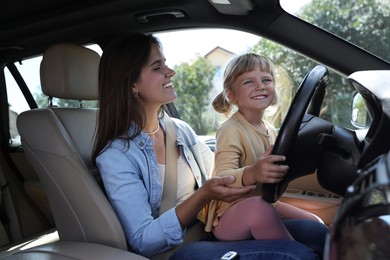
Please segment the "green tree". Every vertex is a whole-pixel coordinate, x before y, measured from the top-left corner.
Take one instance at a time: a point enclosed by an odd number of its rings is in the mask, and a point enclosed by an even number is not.
[[[302,10],[300,17],[305,20],[309,21],[320,27],[325,29],[371,52],[389,60],[390,56],[389,50],[390,24],[390,0],[362,0],[350,1],[328,0],[313,0],[312,3]]]
[[[303,8],[297,16],[339,36],[382,57],[390,59],[390,54],[388,51],[390,48],[390,0],[364,0],[350,1],[328,0],[314,0]],[[293,85],[291,86],[293,95],[306,74],[317,64],[297,53],[280,45],[262,38],[250,51],[258,53],[268,57],[278,66],[287,71]],[[327,92],[327,97],[323,105],[321,117],[325,119],[341,125],[351,127],[349,113],[344,113],[350,109],[350,93],[354,90],[351,85],[347,82],[339,75],[330,70],[329,82]],[[374,8],[380,9],[381,12],[374,11]],[[281,103],[280,106],[284,107],[286,104]],[[280,120],[276,125],[281,124]]]
[[[178,98],[175,104],[180,114],[182,119],[190,124],[197,134],[202,135],[207,134],[210,128],[205,117],[205,113],[210,102],[209,93],[213,86],[213,80],[215,73],[215,69],[209,61],[205,57],[201,57],[192,63],[183,63],[174,67],[176,74],[173,80],[173,82],[177,92]]]

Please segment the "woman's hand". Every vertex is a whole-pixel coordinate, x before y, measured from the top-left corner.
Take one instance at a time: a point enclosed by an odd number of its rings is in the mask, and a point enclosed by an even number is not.
[[[276,183],[281,181],[287,172],[289,168],[287,165],[277,164],[277,162],[282,162],[286,160],[285,156],[281,155],[271,155],[272,147],[270,147],[254,164],[245,168],[243,176],[243,185],[252,185],[256,183]]]
[[[186,227],[192,222],[199,212],[206,204],[212,200],[219,200],[223,201],[230,202],[242,197],[247,194],[251,191],[257,187],[252,185],[236,188],[231,188],[226,185],[231,184],[235,181],[235,176],[228,176],[226,177],[214,177],[206,181],[204,185],[201,187],[192,195],[182,203],[176,207],[176,213],[181,224],[182,228]]]
[[[206,197],[205,199],[209,201],[210,200],[219,200],[229,202],[233,201],[237,199],[241,198],[251,192],[257,186],[251,185],[240,187],[228,187],[229,184],[233,184],[235,181],[235,176],[227,176],[225,177],[214,177],[208,180],[202,187],[204,193]]]

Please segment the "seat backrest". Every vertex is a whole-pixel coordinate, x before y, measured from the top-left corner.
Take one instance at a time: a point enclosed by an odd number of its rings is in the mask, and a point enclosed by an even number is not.
[[[97,169],[91,159],[97,115],[97,109],[89,108],[65,108],[50,106],[34,109],[24,112],[18,116],[17,125],[25,152],[27,157],[40,179],[48,197],[60,239],[64,241],[79,241],[102,244],[122,249],[127,250],[126,239],[121,225],[115,213],[96,179],[99,175]],[[42,90],[45,95],[62,99],[85,100],[98,100],[98,69],[100,56],[92,50],[73,44],[57,44],[45,50],[41,64],[41,80]]]

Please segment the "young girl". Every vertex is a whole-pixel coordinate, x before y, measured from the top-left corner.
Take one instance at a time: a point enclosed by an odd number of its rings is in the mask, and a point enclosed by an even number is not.
[[[248,239],[293,239],[281,220],[288,219],[310,219],[315,221],[322,222],[317,216],[288,204],[278,201],[272,205],[261,199],[261,189],[262,183],[278,183],[288,171],[288,166],[276,164],[287,159],[283,156],[270,154],[276,137],[276,131],[270,124],[263,120],[265,109],[276,103],[277,97],[274,82],[274,70],[273,65],[268,59],[253,53],[249,53],[237,57],[230,62],[225,70],[224,91],[213,100],[213,108],[220,113],[229,114],[234,104],[239,109],[219,128],[216,134],[216,146],[214,172],[214,176],[235,176],[235,182],[229,187],[241,187],[249,185],[259,186],[249,194],[247,198],[236,200],[232,202],[212,201],[209,205],[206,231],[212,231],[217,239],[226,241]]]

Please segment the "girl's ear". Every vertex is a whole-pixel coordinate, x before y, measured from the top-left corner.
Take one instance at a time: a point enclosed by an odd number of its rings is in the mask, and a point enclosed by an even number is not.
[[[234,91],[230,90],[232,89],[227,89],[226,92],[226,96],[230,102],[230,103],[235,104],[236,104],[236,97]]]

